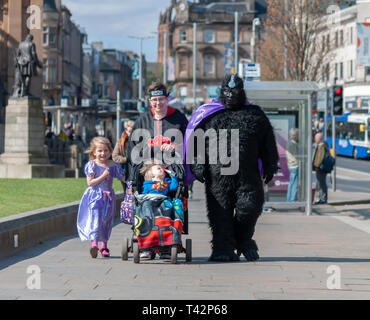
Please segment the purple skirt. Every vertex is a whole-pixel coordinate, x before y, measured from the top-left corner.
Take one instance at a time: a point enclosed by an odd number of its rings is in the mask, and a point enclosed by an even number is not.
[[[108,241],[110,237],[113,226],[114,219],[116,211],[116,198],[113,190],[108,191],[97,187],[89,187],[85,192],[80,203],[77,221],[77,227],[80,239],[83,241],[85,240]]]

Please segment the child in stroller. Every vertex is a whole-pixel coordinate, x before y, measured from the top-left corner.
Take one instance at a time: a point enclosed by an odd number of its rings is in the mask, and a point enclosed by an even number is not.
[[[186,261],[191,261],[191,239],[186,239],[186,249],[183,248],[181,238],[184,219],[184,211],[183,204],[179,197],[182,188],[183,174],[183,170],[182,165],[174,164],[168,169],[162,164],[152,160],[150,163],[146,164],[139,170],[141,179],[144,179],[143,183],[138,182],[136,190],[134,189],[135,204],[134,209],[134,233],[133,240],[134,262],[139,263],[141,258],[147,258],[154,259],[156,254],[159,253],[161,258],[170,258],[172,263],[176,263],[177,257],[177,253],[186,251]],[[176,176],[175,169],[179,176]]]

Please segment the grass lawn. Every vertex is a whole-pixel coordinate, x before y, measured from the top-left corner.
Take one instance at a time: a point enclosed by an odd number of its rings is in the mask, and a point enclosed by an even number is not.
[[[87,187],[86,178],[82,178],[76,179],[72,178],[60,179],[37,178],[33,179],[0,179],[0,218],[15,214],[48,207],[80,200]],[[114,179],[113,189],[117,192],[122,192],[122,187],[120,181]]]

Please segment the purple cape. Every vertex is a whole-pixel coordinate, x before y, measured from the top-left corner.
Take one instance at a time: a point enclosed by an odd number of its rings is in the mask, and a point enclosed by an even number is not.
[[[190,163],[187,163],[186,158],[187,151],[191,142],[191,138],[193,133],[199,126],[202,122],[204,120],[213,114],[220,111],[225,109],[225,107],[218,99],[213,99],[211,103],[202,105],[194,112],[189,121],[186,130],[184,139],[183,150],[183,161],[185,168],[185,176],[184,185],[189,186],[195,179],[195,177],[191,171],[190,167]],[[246,99],[246,106],[250,104]]]

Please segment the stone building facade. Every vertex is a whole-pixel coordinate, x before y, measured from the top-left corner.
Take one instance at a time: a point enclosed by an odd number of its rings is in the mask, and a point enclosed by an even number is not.
[[[62,5],[60,0],[44,0],[42,32],[42,49],[43,47],[42,61],[44,66],[43,71],[43,105],[59,105],[62,98],[67,100],[69,105],[80,105],[82,96],[83,51],[82,47],[84,36],[80,29],[71,19],[72,15],[68,8]]]
[[[250,59],[252,28],[252,22],[255,17],[265,12],[266,6],[261,6],[261,1],[248,0],[242,1],[213,1],[201,0],[196,3],[191,3],[185,0],[173,0],[165,12],[161,14],[158,29],[158,62],[163,64],[165,50],[167,53],[168,73],[168,80],[172,79],[173,93],[188,105],[192,105],[194,101],[193,96],[193,39],[196,35],[196,104],[200,104],[218,96],[218,88],[225,74],[234,72],[234,11],[238,12],[239,19],[238,28],[238,53],[239,59]],[[196,34],[195,36],[192,28],[196,22]],[[166,51],[164,47],[164,40],[165,36],[167,47]]]
[[[359,1],[353,5],[345,8],[337,7],[333,12],[324,17],[324,22],[322,30],[318,35],[318,39],[322,41],[324,48],[330,52],[329,58],[324,63],[321,72],[321,76],[318,82],[323,89],[331,87],[335,83],[344,87],[343,98],[344,96],[344,111],[350,112],[356,109],[362,109],[370,113],[370,63],[364,64],[360,59],[359,53],[363,53],[366,49],[368,61],[370,61],[369,44],[361,43],[361,32],[368,37],[370,33],[370,1]]]

